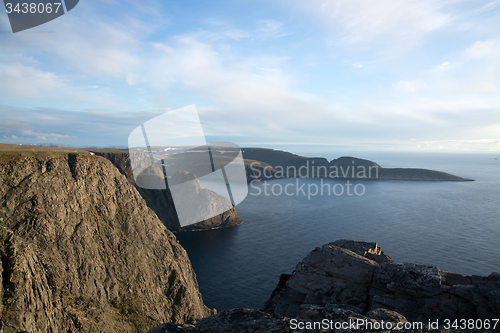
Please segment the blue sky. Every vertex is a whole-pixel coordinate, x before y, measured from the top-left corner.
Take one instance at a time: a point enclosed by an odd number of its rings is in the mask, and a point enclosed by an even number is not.
[[[196,103],[207,141],[232,141],[241,146],[262,146],[294,151],[332,151],[336,150],[455,151],[500,152],[500,1],[420,0],[278,1],[101,1],[82,0],[72,11],[52,22],[12,35],[5,11],[0,16],[0,143],[56,143],[77,146],[126,146],[128,134],[141,123],[164,112]]]

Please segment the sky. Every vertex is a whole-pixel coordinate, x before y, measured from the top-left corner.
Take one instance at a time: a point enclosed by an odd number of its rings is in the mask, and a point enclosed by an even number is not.
[[[80,147],[127,146],[127,138],[132,130],[146,121],[171,110],[195,104],[208,142],[229,141],[244,147],[266,147],[291,151],[401,151],[500,152],[500,0],[389,0],[227,1],[81,0],[73,10],[55,20],[25,31],[12,33],[6,12],[0,12],[0,142],[18,144],[52,143]]]

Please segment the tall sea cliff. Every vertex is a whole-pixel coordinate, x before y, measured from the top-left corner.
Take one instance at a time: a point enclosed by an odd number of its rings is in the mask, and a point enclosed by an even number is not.
[[[1,152],[0,157],[0,191],[1,285],[0,296],[1,324],[4,332],[142,332],[163,322],[191,323],[212,313],[203,303],[194,272],[186,252],[149,207],[138,192],[110,161],[102,157],[82,153],[26,152]]]

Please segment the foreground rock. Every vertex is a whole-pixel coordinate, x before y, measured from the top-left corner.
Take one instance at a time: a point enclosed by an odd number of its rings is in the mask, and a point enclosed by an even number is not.
[[[500,314],[500,274],[494,273],[487,277],[471,276],[441,271],[438,267],[394,261],[384,254],[375,243],[369,243],[340,240],[317,248],[307,255],[297,266],[292,274],[282,276],[280,283],[265,306],[265,311],[289,317],[295,317],[300,311],[300,307],[306,304],[325,306],[335,304],[363,313],[380,308],[396,311],[411,321],[421,321],[430,319],[495,318]]]
[[[168,231],[125,177],[106,159],[88,154],[47,152],[43,153],[0,153],[0,236],[1,240],[0,309],[3,332],[144,332],[162,322],[191,323],[210,314],[209,309],[204,306],[189,258],[172,233]]]
[[[489,277],[471,276],[441,271],[437,267],[396,261],[385,255],[375,243],[369,243],[340,240],[315,249],[301,261],[291,275],[282,275],[280,282],[265,306],[267,312],[293,318],[300,315],[304,308],[312,306],[321,309],[336,308],[353,311],[355,313],[366,315],[371,312],[383,309],[395,312],[409,320],[426,322],[430,319],[457,319],[498,318],[500,313],[500,273],[492,273]]]
[[[396,332],[493,332],[491,320],[489,329],[456,329],[444,326],[444,319],[498,319],[500,312],[500,274],[494,273],[487,277],[471,276],[441,271],[437,267],[394,261],[383,253],[375,243],[358,242],[346,240],[340,240],[315,249],[300,262],[292,274],[283,274],[276,288],[262,311],[243,309],[226,310],[216,315],[205,318],[192,325],[182,325],[162,324],[149,333],[184,332],[352,332],[362,331],[371,332],[390,331],[389,326]],[[429,320],[436,325],[429,328]],[[495,331],[500,331],[500,322]],[[398,324],[402,329],[396,330]]]

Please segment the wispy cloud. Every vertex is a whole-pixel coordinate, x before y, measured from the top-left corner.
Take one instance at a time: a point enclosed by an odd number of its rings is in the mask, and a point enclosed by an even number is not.
[[[444,61],[443,63],[439,64],[440,65],[434,67],[434,70],[437,71],[449,70],[452,69],[458,65],[458,63],[452,63],[448,61]]]
[[[500,61],[500,38],[494,38],[475,42],[474,44],[466,49],[464,53],[465,57],[473,59],[477,59],[490,58],[495,60]]]
[[[0,125],[1,141],[5,143],[14,143],[31,144],[57,142],[64,144],[78,146],[101,146],[118,145],[125,146],[128,135],[137,125],[159,114],[158,113],[136,112],[109,113],[97,110],[87,110],[83,112],[78,112],[60,109],[46,108],[18,108],[0,104],[0,113],[2,121]]]
[[[310,11],[316,14],[324,23],[335,31],[339,31],[343,41],[349,43],[359,43],[372,42],[376,40],[384,39],[393,43],[407,43],[411,41],[416,42],[425,34],[443,27],[451,21],[452,17],[442,9],[447,2],[427,0],[418,0],[396,1],[386,0],[378,1],[360,0],[344,1],[338,0],[328,1],[319,0],[315,1],[301,2],[300,6],[306,7]]]
[[[292,142],[359,145],[367,142],[390,143],[400,142],[406,148],[406,137],[416,138],[420,143],[460,140],[480,140],[485,137],[496,140],[499,81],[498,71],[499,39],[493,33],[470,34],[474,39],[455,41],[456,35],[445,35],[462,17],[450,8],[461,1],[317,1],[295,3],[294,15],[317,35],[305,36],[283,16],[252,17],[243,23],[221,19],[190,21],[180,28],[170,26],[172,18],[163,20],[161,15],[144,15],[155,3],[147,2],[128,11],[117,16],[103,17],[95,14],[102,4],[90,3],[82,4],[82,11],[68,19],[54,20],[53,25],[58,34],[2,36],[0,94],[4,105],[0,107],[4,140],[57,140],[91,145],[124,144],[129,131],[142,122],[166,110],[196,103],[207,135],[239,142]],[[439,39],[426,44],[437,33],[444,34],[453,49],[449,52]],[[483,8],[483,13],[492,12],[497,6],[491,3]],[[330,46],[323,45],[326,38],[333,42]]]
[[[56,133],[44,133],[34,129],[36,124],[31,125],[23,122],[19,122],[14,119],[9,120],[11,121],[6,121],[0,124],[0,129],[4,134],[4,139],[8,139],[15,140],[12,142],[18,143],[23,141],[33,143],[43,143],[49,141],[56,141],[60,139],[70,138],[70,135],[64,135]],[[5,117],[8,119],[12,117]]]
[[[30,97],[43,97],[44,94],[56,91],[65,87],[67,83],[64,78],[54,73],[38,69],[31,65],[22,63],[22,56],[19,56],[17,61],[9,61],[9,63],[0,63],[0,76],[3,80],[0,80],[0,88],[5,95],[8,96],[21,98]]]
[[[420,83],[421,82],[404,80],[398,82],[393,85],[395,89],[406,92],[410,92],[412,93],[417,91],[417,87]]]
[[[259,20],[256,22],[258,27],[255,31],[255,37],[262,39],[269,39],[283,37],[291,34],[291,32],[285,31],[284,24],[278,21],[270,19],[265,20]]]

